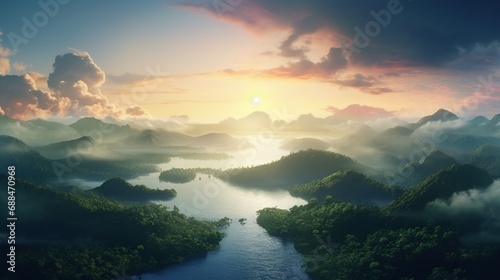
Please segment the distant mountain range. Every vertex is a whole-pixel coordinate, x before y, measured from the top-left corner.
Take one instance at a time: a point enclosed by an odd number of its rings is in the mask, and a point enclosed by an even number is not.
[[[158,171],[157,167],[153,165],[143,164],[139,162],[108,159],[98,159],[90,157],[86,157],[84,154],[72,153],[60,159],[53,160],[46,158],[19,139],[10,136],[0,135],[0,166],[8,166],[12,165],[16,167],[17,177],[40,183],[49,183],[60,184],[65,182],[65,180],[74,178],[92,180],[98,180],[107,179],[111,176],[118,176],[126,178],[131,178],[147,174]],[[64,144],[58,143],[48,146],[47,150],[56,147],[65,147]],[[0,170],[0,174],[6,174],[7,168]],[[93,141],[89,138],[83,138],[83,141]],[[69,143],[75,143],[70,141]]]
[[[146,149],[153,147],[182,146],[200,148],[208,148],[216,150],[238,150],[250,148],[252,146],[248,141],[232,137],[227,134],[219,133],[211,133],[196,137],[190,136],[176,132],[172,132],[160,129],[152,130],[154,129],[148,129],[136,133],[123,140],[122,144],[130,146],[134,146]]]
[[[43,156],[49,159],[62,159],[74,152],[84,153],[93,149],[96,145],[96,140],[91,137],[86,136],[79,137],[81,138],[50,144],[45,146],[33,147],[33,149],[40,153]]]

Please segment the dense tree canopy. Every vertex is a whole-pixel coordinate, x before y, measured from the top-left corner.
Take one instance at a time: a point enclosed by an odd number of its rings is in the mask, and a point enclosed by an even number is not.
[[[17,206],[16,215],[21,218],[16,225],[17,240],[21,240],[16,251],[18,271],[15,276],[19,279],[110,279],[113,271],[125,270],[132,275],[161,269],[168,265],[181,262],[186,258],[201,254],[218,247],[223,235],[216,227],[229,224],[228,218],[217,222],[199,221],[179,213],[178,209],[169,210],[162,206],[152,204],[125,206],[118,202],[109,200],[92,192],[75,189],[69,192],[58,191],[50,187],[18,181],[16,189]],[[2,203],[6,204],[7,198],[4,192],[0,196]],[[5,184],[5,177],[2,177],[2,184]]]

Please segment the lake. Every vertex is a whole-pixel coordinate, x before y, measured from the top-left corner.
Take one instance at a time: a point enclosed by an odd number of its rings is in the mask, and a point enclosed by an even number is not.
[[[309,278],[301,266],[302,256],[295,250],[291,241],[285,241],[280,238],[269,236],[266,231],[256,223],[256,211],[266,207],[275,207],[287,209],[295,205],[301,205],[307,203],[302,199],[291,197],[287,191],[267,191],[242,188],[230,185],[220,180],[204,174],[197,174],[196,180],[186,184],[176,184],[160,182],[158,178],[159,172],[128,181],[133,184],[143,184],[151,188],[169,189],[174,188],[177,192],[177,197],[169,201],[153,201],[156,203],[164,205],[172,209],[175,204],[183,214],[200,219],[215,220],[226,216],[232,219],[233,223],[222,231],[227,235],[221,242],[219,249],[209,252],[206,256],[187,261],[183,264],[167,267],[162,271],[142,275],[141,279],[148,280],[171,279],[179,280],[208,279],[291,279],[304,280]],[[238,166],[238,161],[242,166],[247,162],[233,159],[225,161],[203,161],[174,158],[169,163],[160,165],[163,171],[177,166],[184,168],[195,167],[210,167],[226,169],[227,165]],[[248,219],[244,225],[237,222],[241,218]]]

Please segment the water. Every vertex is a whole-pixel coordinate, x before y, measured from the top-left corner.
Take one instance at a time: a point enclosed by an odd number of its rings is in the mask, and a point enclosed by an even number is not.
[[[204,257],[191,260],[179,265],[170,266],[159,272],[144,274],[141,279],[148,280],[171,279],[179,280],[208,279],[291,279],[304,280],[309,278],[301,267],[302,256],[294,249],[292,242],[269,236],[266,231],[256,223],[256,211],[266,207],[288,208],[306,203],[303,199],[291,197],[287,191],[267,191],[242,188],[230,185],[220,180],[204,174],[197,174],[196,180],[186,184],[175,184],[160,182],[158,178],[159,172],[128,181],[133,184],[143,184],[151,188],[169,189],[174,188],[177,192],[177,197],[169,201],[154,201],[170,208],[177,206],[182,213],[199,219],[214,220],[227,216],[233,220],[232,224],[223,230],[227,235],[220,244],[220,248],[210,252]],[[234,162],[246,163],[234,159],[220,162],[184,160],[176,158],[168,163],[159,166],[164,170],[174,167],[212,167],[225,169],[228,164],[235,166]],[[246,224],[242,225],[237,221],[241,218],[247,218]]]

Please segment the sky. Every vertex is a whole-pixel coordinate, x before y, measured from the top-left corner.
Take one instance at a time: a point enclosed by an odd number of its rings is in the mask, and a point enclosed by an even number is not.
[[[273,119],[295,118],[303,114],[325,117],[334,114],[350,115],[354,119],[397,117],[408,118],[430,114],[441,108],[445,108],[464,118],[483,115],[489,118],[500,112],[500,18],[497,13],[500,3],[487,0],[471,1],[377,0],[372,1],[274,0],[202,0],[102,1],[54,0],[24,1],[4,0],[0,5],[0,113],[19,119],[84,116],[149,119],[180,119],[201,123],[216,122],[230,117],[241,118],[255,111],[267,112]]]

